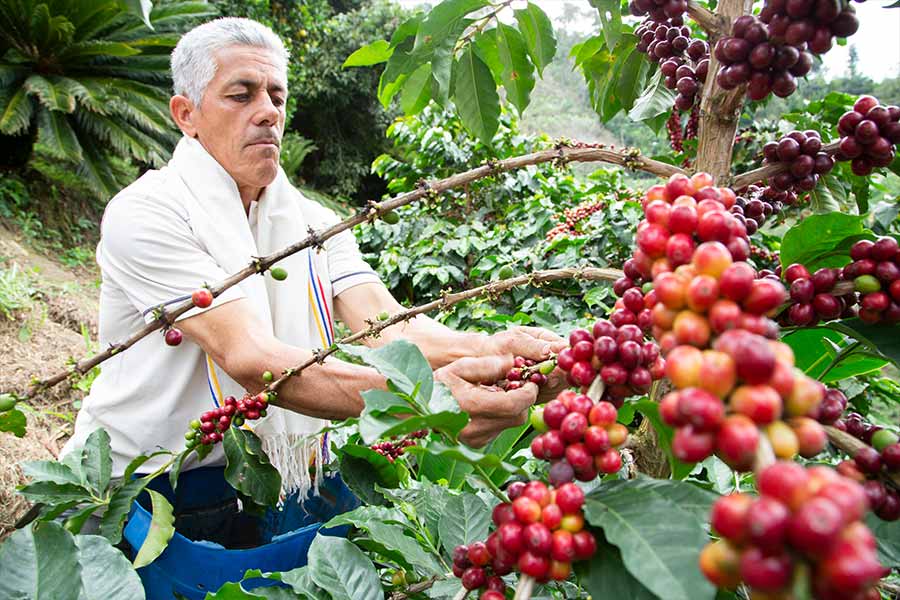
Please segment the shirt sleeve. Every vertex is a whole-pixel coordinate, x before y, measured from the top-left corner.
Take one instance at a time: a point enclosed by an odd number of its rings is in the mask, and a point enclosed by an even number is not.
[[[102,220],[100,241],[97,252],[97,260],[104,278],[108,278],[121,289],[147,323],[155,318],[154,309],[180,303],[205,284],[213,284],[225,279],[228,275],[205,250],[193,233],[185,217],[172,207],[145,196],[135,195],[116,198],[108,204]],[[195,307],[178,317],[178,321],[231,301],[245,296],[236,284],[224,291],[205,309]]]
[[[380,278],[362,257],[352,231],[347,230],[327,240],[325,244],[328,260],[328,265],[332,288],[332,292],[335,297],[349,288],[365,283],[382,283]]]

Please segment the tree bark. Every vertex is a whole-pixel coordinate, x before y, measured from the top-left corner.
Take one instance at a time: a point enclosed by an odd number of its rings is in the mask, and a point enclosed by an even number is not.
[[[730,173],[734,141],[746,89],[746,84],[732,90],[724,90],[716,83],[716,75],[719,69],[719,63],[711,49],[708,76],[703,91],[700,112],[697,158],[695,166],[696,170],[710,173],[718,181],[723,181]],[[736,17],[750,12],[752,2],[748,0],[721,0],[715,15],[726,18],[730,30],[730,24]]]

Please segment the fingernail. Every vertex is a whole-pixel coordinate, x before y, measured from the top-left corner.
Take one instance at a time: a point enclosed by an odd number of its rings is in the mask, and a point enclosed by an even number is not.
[[[546,344],[543,348],[542,353],[543,355],[547,356],[550,354],[551,350],[551,346],[550,344]]]

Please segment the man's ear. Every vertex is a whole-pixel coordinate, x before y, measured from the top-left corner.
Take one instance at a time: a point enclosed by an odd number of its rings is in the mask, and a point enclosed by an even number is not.
[[[174,95],[170,100],[169,106],[171,115],[175,123],[184,134],[190,137],[196,137],[197,129],[194,121],[195,113],[197,109],[192,101],[188,98],[182,95]]]

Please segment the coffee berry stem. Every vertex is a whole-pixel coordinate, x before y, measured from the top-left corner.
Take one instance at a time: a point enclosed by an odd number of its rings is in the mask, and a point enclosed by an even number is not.
[[[514,600],[530,600],[536,582],[533,577],[526,575],[522,575],[519,579],[515,593]]]
[[[847,433],[829,425],[824,427],[829,440],[836,447],[852,457],[861,449],[865,447],[871,447],[864,442]],[[887,472],[881,471],[878,476],[893,483],[894,486],[900,489],[900,473],[894,472]]]
[[[461,587],[454,597],[453,600],[464,600],[468,595],[470,590],[468,590],[464,587]]]

